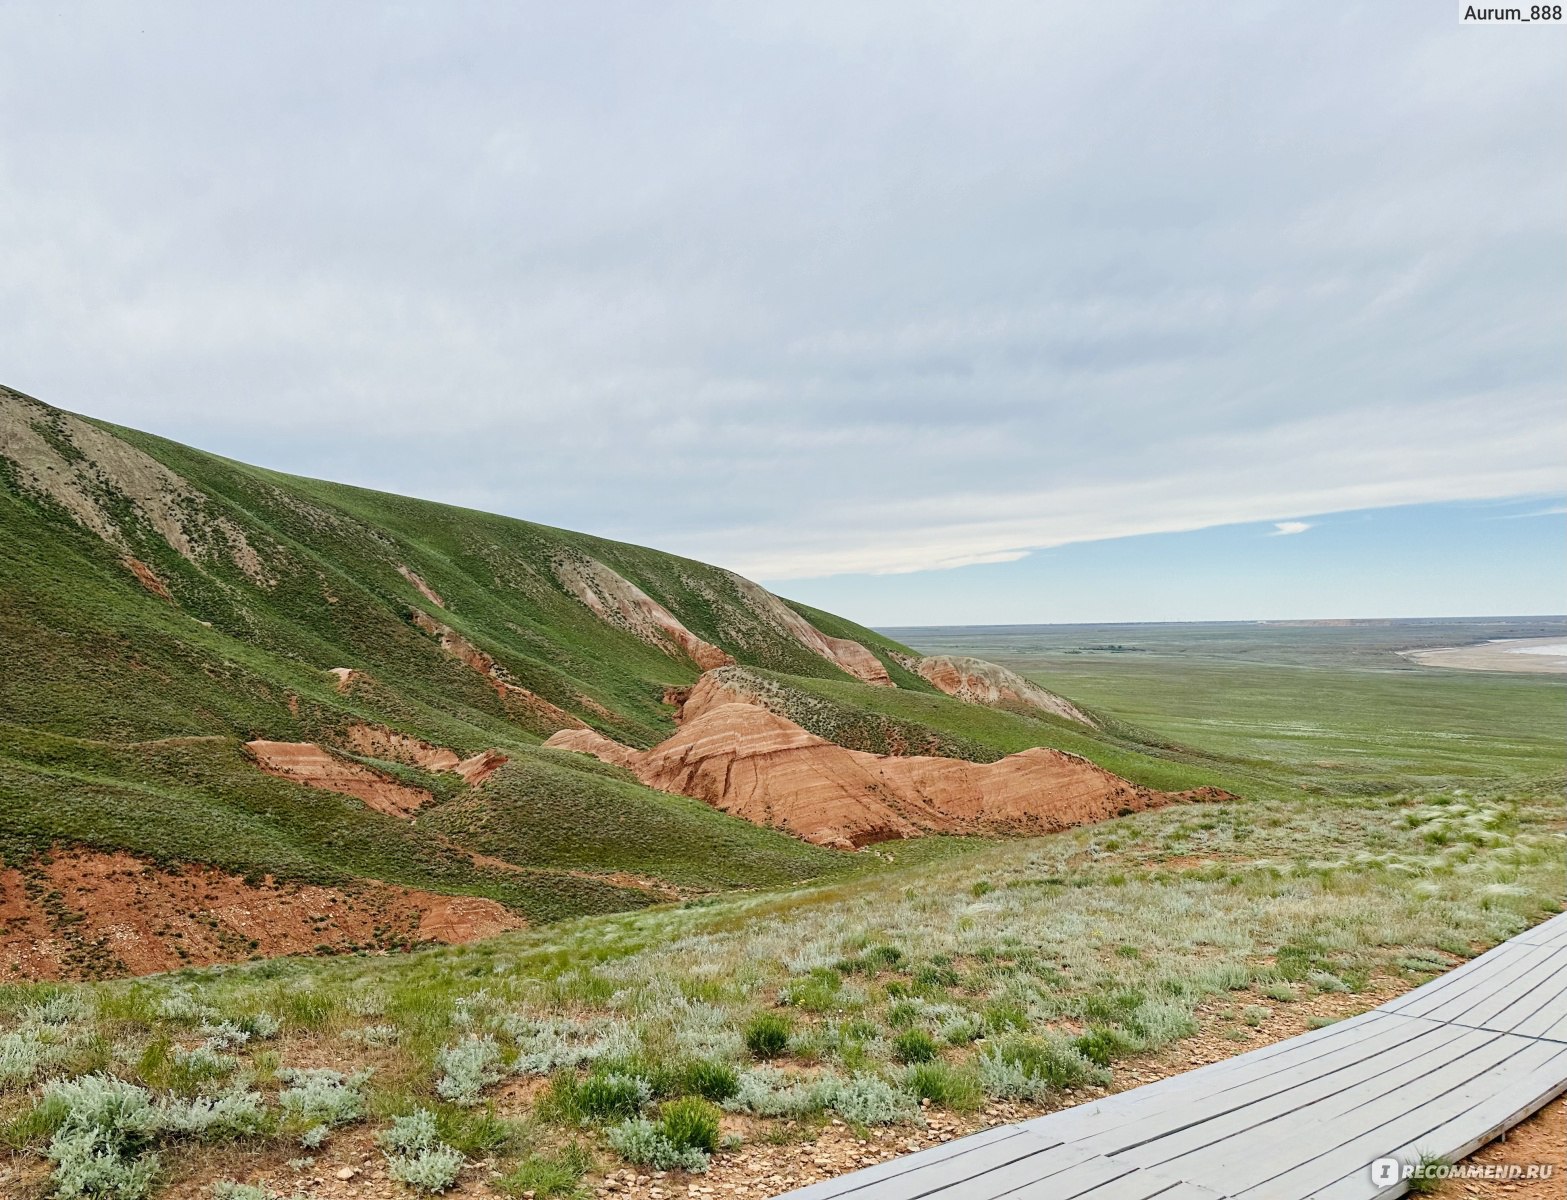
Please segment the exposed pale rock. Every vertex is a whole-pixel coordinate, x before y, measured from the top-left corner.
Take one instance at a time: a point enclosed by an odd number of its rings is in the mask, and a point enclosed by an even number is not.
[[[213,508],[186,480],[150,456],[90,422],[47,407],[11,389],[0,387],[0,456],[13,462],[15,477],[23,490],[52,499],[87,529],[128,554],[130,546],[110,496],[116,492],[127,501],[137,517],[186,559],[196,564],[209,557],[225,556],[255,583],[270,587],[274,582],[240,526]],[[77,452],[67,455],[58,446],[63,441]],[[52,440],[39,431],[46,426],[52,428]]]
[[[553,565],[556,576],[566,589],[599,617],[609,623],[625,629],[644,642],[666,652],[683,654],[705,670],[734,663],[734,659],[725,651],[694,634],[671,612],[639,587],[604,564],[589,556],[558,559]]]
[[[726,573],[753,612],[775,628],[815,653],[865,682],[880,686],[894,686],[884,666],[874,654],[861,644],[850,639],[831,637],[822,633],[775,595],[745,577],[730,573]]]
[[[1007,668],[978,658],[946,655],[919,658],[913,665],[916,672],[944,693],[969,702],[992,706],[1012,704],[1033,707],[1096,728],[1096,723],[1068,700],[1042,688]]]

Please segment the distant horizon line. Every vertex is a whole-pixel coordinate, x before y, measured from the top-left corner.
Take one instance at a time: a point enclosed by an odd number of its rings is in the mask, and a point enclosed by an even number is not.
[[[936,623],[903,625],[864,623],[876,632],[917,629],[1008,629],[1033,628],[1182,626],[1197,625],[1269,625],[1347,627],[1423,623],[1467,623],[1545,621],[1567,621],[1567,613],[1557,614],[1490,614],[1470,616],[1420,616],[1332,618],[1245,618],[1120,621],[992,622],[968,623]]]

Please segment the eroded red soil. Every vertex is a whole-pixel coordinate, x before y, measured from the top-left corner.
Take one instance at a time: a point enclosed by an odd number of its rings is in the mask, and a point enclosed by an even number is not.
[[[157,866],[129,854],[80,850],[56,853],[27,866],[0,870],[0,979],[71,979],[147,973],[266,956],[393,948],[425,941],[466,942],[526,924],[492,899],[453,897],[373,882],[346,888],[266,881],[250,882],[235,874],[200,865]]]

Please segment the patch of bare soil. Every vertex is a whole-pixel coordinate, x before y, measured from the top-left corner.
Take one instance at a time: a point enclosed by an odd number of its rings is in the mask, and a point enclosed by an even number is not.
[[[339,757],[313,743],[281,742],[257,739],[246,743],[246,749],[260,770],[266,773],[300,785],[331,791],[358,798],[370,809],[405,819],[433,798],[429,792],[400,783],[380,771]]]
[[[143,588],[172,605],[175,601],[165,582],[147,564],[129,554],[122,556],[121,562],[132,574]]]
[[[1221,792],[1165,794],[1126,781],[1075,755],[1038,747],[986,764],[933,756],[889,756],[845,749],[754,703],[699,683],[682,708],[680,728],[670,738],[647,751],[634,750],[590,730],[560,731],[545,745],[585,753],[629,769],[647,786],[700,799],[724,812],[790,833],[811,843],[847,849],[928,833],[1037,835],[1180,801],[1224,798]]]
[[[0,979],[78,979],[140,974],[261,957],[407,947],[423,941],[464,942],[522,926],[525,922],[496,902],[480,898],[447,896],[377,883],[342,888],[246,879],[205,865],[157,866],[130,855],[81,850],[53,854],[26,866],[0,871]]]
[[[405,565],[399,563],[397,570],[419,593],[432,603],[442,608],[446,608],[446,602],[425,580]]]
[[[355,753],[432,771],[443,771],[459,774],[471,787],[479,784],[508,760],[506,755],[495,749],[484,750],[464,760],[454,751],[393,730],[385,726],[359,723],[349,727],[344,734],[345,748]]]

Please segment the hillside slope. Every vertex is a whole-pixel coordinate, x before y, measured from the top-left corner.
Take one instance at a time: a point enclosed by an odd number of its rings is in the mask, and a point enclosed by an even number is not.
[[[62,411],[0,387],[0,761],[0,852],[7,868],[6,937],[47,942],[57,973],[109,972],[160,959],[151,944],[176,937],[165,917],[100,929],[91,893],[62,892],[50,852],[120,857],[83,860],[74,875],[174,877],[197,863],[210,870],[210,928],[228,931],[188,961],[298,949],[300,935],[282,939],[236,915],[260,888],[329,888],[364,919],[321,923],[321,950],[376,947],[657,902],[685,892],[785,884],[866,867],[863,862],[641,784],[625,770],[540,744],[559,730],[589,731],[638,750],[658,745],[674,731],[675,706],[706,671],[741,672],[809,708],[791,719],[853,750],[933,753],[987,762],[1019,747],[961,734],[982,710],[1003,721],[1010,741],[1118,756],[1113,769],[1167,787],[1161,765],[1094,729],[1092,716],[1032,685],[975,692],[976,668],[934,670],[912,650],[851,622],[784,601],[749,580],[691,559],[499,516],[279,474]],[[920,700],[918,721],[886,716],[893,695]],[[472,897],[463,919],[448,919],[448,896]]]

